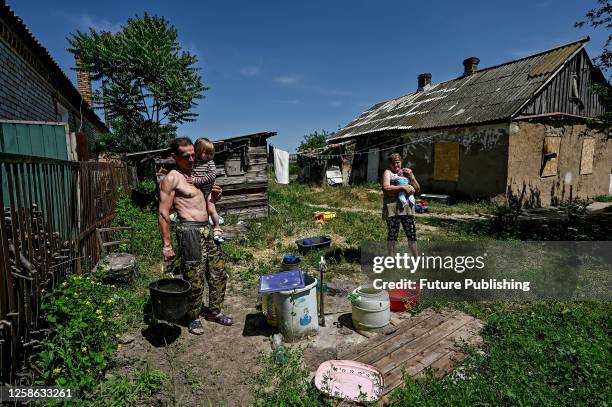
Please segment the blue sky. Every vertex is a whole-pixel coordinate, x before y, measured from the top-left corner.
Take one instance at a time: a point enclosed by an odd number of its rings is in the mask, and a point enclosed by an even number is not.
[[[97,1],[60,1],[6,0],[71,78],[75,79],[72,56],[66,50],[68,33],[91,27],[115,31],[131,16],[145,12],[164,16],[178,29],[180,42],[188,50],[198,55],[204,83],[209,89],[197,108],[198,120],[179,127],[179,135],[216,139],[262,131],[276,131],[279,135],[269,140],[275,146],[292,151],[298,146],[304,134],[323,129],[333,131],[345,125],[375,103],[415,91],[418,73],[431,72],[435,83],[456,77],[463,72],[462,60],[473,55],[481,59],[480,68],[495,65],[590,35],[587,51],[592,56],[601,53],[607,32],[588,28],[576,29],[572,25],[596,4],[595,0],[437,1],[382,0],[378,1],[346,0],[271,1]]]

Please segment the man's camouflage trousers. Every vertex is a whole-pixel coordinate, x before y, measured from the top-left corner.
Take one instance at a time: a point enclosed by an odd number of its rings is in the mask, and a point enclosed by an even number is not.
[[[204,277],[208,283],[209,298],[208,307],[220,310],[224,300],[226,287],[227,277],[225,270],[225,260],[219,243],[214,242],[212,229],[208,222],[183,221],[177,227],[178,259],[180,269],[184,279],[191,283],[191,291],[189,297],[189,307],[186,316],[189,320],[197,319],[201,312]]]

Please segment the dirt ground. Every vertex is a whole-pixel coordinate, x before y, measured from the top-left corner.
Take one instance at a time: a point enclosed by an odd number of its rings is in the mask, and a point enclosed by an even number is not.
[[[116,358],[121,365],[114,373],[131,374],[144,368],[145,364],[166,372],[168,379],[164,389],[156,401],[157,405],[172,405],[191,406],[214,405],[240,406],[249,404],[253,399],[253,377],[261,367],[260,357],[271,352],[270,337],[278,330],[267,325],[265,318],[258,309],[258,296],[255,288],[247,290],[230,287],[226,298],[225,312],[234,318],[234,326],[228,327],[209,322],[204,323],[206,333],[201,336],[190,335],[184,326],[162,323],[150,326],[141,332],[132,332],[126,337],[134,341],[123,345]],[[288,345],[305,347],[305,361],[313,372],[321,362],[334,358],[346,349],[367,339],[343,325],[350,325],[350,304],[345,296],[359,284],[345,276],[330,282],[326,281],[328,288],[326,295],[326,327],[320,327],[319,334]]]

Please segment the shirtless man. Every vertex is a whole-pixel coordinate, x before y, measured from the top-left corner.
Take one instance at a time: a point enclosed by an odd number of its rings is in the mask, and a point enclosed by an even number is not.
[[[195,157],[193,142],[188,138],[177,138],[171,142],[171,153],[176,162],[176,169],[168,173],[160,184],[160,200],[158,218],[163,244],[163,253],[165,261],[172,260],[176,256],[172,246],[170,213],[172,206],[176,209],[180,222],[177,228],[178,259],[183,277],[191,283],[192,289],[189,296],[189,306],[186,316],[189,321],[189,333],[200,335],[204,333],[203,326],[199,318],[202,308],[202,285],[205,276],[209,290],[209,303],[205,318],[226,325],[232,325],[232,319],[221,313],[221,307],[224,299],[227,277],[223,255],[220,245],[213,240],[213,232],[208,220],[205,197],[201,191],[188,181],[191,177],[191,172]],[[220,194],[220,189],[217,185],[212,192]]]

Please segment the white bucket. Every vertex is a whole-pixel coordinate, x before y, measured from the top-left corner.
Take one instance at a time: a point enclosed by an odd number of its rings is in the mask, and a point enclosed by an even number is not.
[[[379,329],[386,327],[390,321],[390,304],[389,295],[387,291],[370,288],[357,288],[354,292],[359,297],[352,302],[352,318],[353,324],[356,329],[365,331]]]
[[[284,291],[274,293],[274,301],[276,308],[276,318],[279,330],[288,342],[298,339],[307,335],[313,335],[318,333],[317,294],[317,279],[305,274],[305,280],[306,286],[300,289]]]

